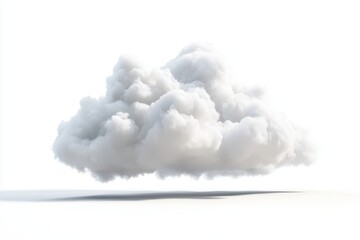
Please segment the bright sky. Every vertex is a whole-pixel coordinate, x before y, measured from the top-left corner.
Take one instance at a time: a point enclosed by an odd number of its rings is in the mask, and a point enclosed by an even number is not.
[[[358,148],[360,132],[360,114],[358,108],[360,97],[358,93],[360,76],[360,2],[345,0],[333,1],[308,0],[300,1],[159,1],[132,0],[126,1],[48,1],[2,0],[1,5],[1,63],[1,128],[0,189],[77,189],[112,188],[128,190],[133,189],[170,189],[174,190],[191,189],[269,189],[280,188],[360,190],[360,156]],[[198,41],[210,42],[223,55],[234,81],[245,84],[261,84],[267,89],[267,101],[274,108],[308,131],[317,149],[317,161],[312,167],[284,168],[264,177],[221,178],[210,181],[202,179],[198,181],[187,178],[159,180],[152,175],[129,180],[118,179],[106,184],[97,183],[89,174],[80,174],[55,160],[51,149],[59,122],[70,118],[78,110],[80,98],[88,95],[96,97],[104,93],[106,76],[111,75],[113,66],[121,54],[131,54],[150,67],[159,67],[175,56],[185,45]]]

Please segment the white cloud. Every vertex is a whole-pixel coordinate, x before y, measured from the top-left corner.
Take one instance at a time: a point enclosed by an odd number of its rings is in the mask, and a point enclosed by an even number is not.
[[[311,163],[312,151],[303,134],[298,130],[283,116],[272,112],[261,99],[262,92],[261,88],[248,89],[234,86],[226,73],[225,68],[210,44],[192,44],[182,50],[178,56],[159,69],[147,70],[135,61],[122,56],[113,69],[113,75],[108,78],[106,95],[98,99],[87,97],[82,99],[80,108],[77,114],[67,122],[61,123],[53,147],[56,157],[61,161],[81,171],[88,170],[98,179],[106,181],[118,176],[129,177],[155,172],[161,176],[188,174],[193,176],[234,175],[254,173],[266,173],[279,166]]]

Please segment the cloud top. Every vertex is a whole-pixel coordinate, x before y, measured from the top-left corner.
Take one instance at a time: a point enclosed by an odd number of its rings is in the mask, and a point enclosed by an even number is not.
[[[288,165],[306,164],[311,162],[312,151],[302,132],[297,129],[284,117],[271,111],[261,100],[261,89],[256,88],[249,90],[235,88],[227,75],[223,64],[212,47],[205,44],[193,44],[184,48],[181,53],[161,68],[148,71],[136,62],[125,57],[121,57],[113,70],[112,76],[108,77],[106,95],[97,99],[88,97],[81,99],[79,112],[68,121],[60,123],[58,134],[53,146],[54,154],[60,161],[81,171],[89,171],[98,179],[104,181],[110,180],[117,176],[124,177],[131,177],[146,173],[156,173],[160,176],[168,176],[185,174],[195,176],[206,175],[210,176],[267,173],[279,166]]]

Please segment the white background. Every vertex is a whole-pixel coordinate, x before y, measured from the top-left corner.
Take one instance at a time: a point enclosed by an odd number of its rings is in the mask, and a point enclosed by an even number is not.
[[[251,195],[218,200],[192,199],[146,201],[84,202],[0,202],[0,239],[195,239],[359,239],[360,195],[352,194],[360,191],[360,156],[359,152],[360,120],[359,106],[360,54],[360,1],[339,0],[265,1],[202,1],[190,0],[168,1],[151,0],[107,1],[79,1],[73,0],[51,1],[3,0],[0,4],[1,9],[0,52],[0,138],[0,190],[15,189],[106,189],[129,190],[298,190],[338,190],[352,192],[348,194],[306,192],[301,194],[269,195]],[[189,178],[158,180],[153,175],[127,180],[118,179],[109,183],[98,183],[88,174],[80,174],[54,159],[51,148],[60,121],[69,119],[78,110],[80,98],[89,95],[96,97],[104,93],[106,77],[111,74],[113,66],[121,54],[132,54],[149,67],[159,67],[177,54],[183,46],[195,41],[211,42],[224,57],[234,81],[243,84],[261,84],[268,90],[267,102],[274,109],[284,113],[297,124],[306,129],[317,150],[316,162],[311,167],[282,168],[267,176],[194,180]]]
[[[360,52],[360,7],[358,1],[305,0],[301,1],[158,1],[133,0],[125,1],[42,1],[9,0],[1,2],[1,128],[0,189],[137,189],[146,190],[169,189],[173,190],[194,189],[226,190],[231,189],[333,189],[355,191],[360,190],[360,156],[359,152],[360,120],[359,108]],[[70,118],[78,110],[80,98],[88,95],[96,97],[104,93],[106,77],[110,75],[118,57],[124,53],[133,55],[149,67],[159,67],[175,56],[186,45],[195,41],[211,42],[222,55],[233,79],[241,84],[260,84],[266,88],[268,104],[308,131],[317,151],[316,163],[311,167],[283,168],[268,176],[217,179],[210,181],[203,179],[199,181],[188,178],[158,180],[153,175],[127,180],[118,179],[106,184],[97,183],[89,174],[80,174],[55,160],[51,149],[59,122]]]

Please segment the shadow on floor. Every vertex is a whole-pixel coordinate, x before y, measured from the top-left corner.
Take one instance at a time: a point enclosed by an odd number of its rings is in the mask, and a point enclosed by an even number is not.
[[[190,191],[146,192],[140,192],[102,191],[85,191],[81,190],[77,191],[72,190],[70,191],[56,191],[48,190],[50,191],[43,190],[45,191],[6,191],[0,192],[0,201],[138,201],[149,200],[172,199],[219,199],[227,197],[247,195],[266,194],[300,193],[297,191]]]

